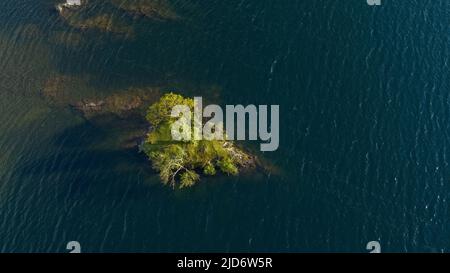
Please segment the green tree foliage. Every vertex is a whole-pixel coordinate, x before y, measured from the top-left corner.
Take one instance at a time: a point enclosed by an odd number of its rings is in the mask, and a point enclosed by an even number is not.
[[[190,187],[200,180],[199,171],[205,175],[216,175],[219,170],[223,173],[230,175],[238,175],[238,165],[249,156],[234,146],[230,141],[214,140],[172,141],[171,134],[171,124],[177,120],[170,116],[172,108],[177,105],[186,105],[190,107],[193,115],[194,101],[176,94],[170,93],[165,95],[157,102],[149,107],[146,117],[153,127],[142,147],[143,150],[152,162],[153,168],[159,172],[161,180],[164,184],[179,188]]]
[[[150,106],[147,112],[146,118],[150,122],[152,126],[156,127],[160,126],[161,123],[166,122],[172,122],[175,120],[171,116],[171,112],[173,107],[177,105],[187,105],[193,109],[194,103],[193,99],[188,99],[176,94],[170,93],[165,95],[156,103]]]

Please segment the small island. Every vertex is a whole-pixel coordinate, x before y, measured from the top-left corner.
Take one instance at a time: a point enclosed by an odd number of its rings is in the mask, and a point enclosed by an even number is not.
[[[141,148],[151,161],[154,169],[159,172],[160,178],[164,184],[180,188],[190,187],[196,184],[200,179],[201,175],[209,176],[213,176],[219,173],[230,175],[237,175],[240,169],[256,167],[256,158],[248,154],[228,140],[193,140],[185,141],[173,141],[171,134],[171,125],[175,122],[175,118],[171,117],[171,111],[174,106],[179,105],[184,105],[189,106],[193,111],[194,105],[194,100],[189,98],[185,98],[180,95],[170,93],[163,96],[160,100],[149,107],[146,118],[152,126],[152,130],[148,134]],[[191,124],[186,124],[186,126],[194,126]]]
[[[107,133],[104,138],[96,147],[106,147],[130,152],[144,156],[142,167],[147,168],[149,164],[158,174],[162,183],[175,189],[188,188],[197,184],[203,177],[225,175],[252,175],[259,174],[263,175],[278,174],[279,170],[274,165],[247,149],[230,140],[225,135],[223,140],[188,140],[176,141],[172,139],[171,125],[180,120],[171,116],[172,108],[176,105],[187,105],[192,111],[194,106],[194,99],[171,93],[169,87],[165,86],[132,87],[122,90],[115,90],[102,95],[89,84],[89,79],[57,74],[49,78],[45,83],[40,93],[50,106],[67,108],[75,114],[81,116],[84,120]],[[185,83],[183,89],[189,89],[188,93],[205,94],[206,90],[213,90],[212,86],[192,88],[188,88],[189,84]],[[209,91],[210,99],[218,99]],[[191,127],[191,132],[193,124],[185,124]]]

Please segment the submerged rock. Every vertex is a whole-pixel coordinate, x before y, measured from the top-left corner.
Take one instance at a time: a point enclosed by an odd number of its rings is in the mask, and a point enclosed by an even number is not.
[[[134,29],[128,25],[119,18],[113,15],[109,14],[101,14],[86,18],[83,18],[74,14],[65,14],[63,16],[68,24],[75,28],[82,30],[97,30],[103,32],[105,32],[122,35],[129,37],[134,37]]]
[[[87,12],[90,7],[89,3],[86,1],[72,1],[57,5],[57,8],[61,16],[65,21],[66,23],[75,28],[81,30],[98,30],[98,31],[122,35],[128,37],[134,37],[134,30],[131,25],[127,24],[121,17],[113,13],[93,13]]]
[[[41,91],[41,95],[50,100],[53,102],[57,102],[60,99],[64,99],[62,98],[66,95],[62,93],[64,90],[63,86],[69,81],[71,80],[71,77],[65,76],[57,76],[49,79],[45,82],[43,87]]]
[[[136,17],[144,17],[156,20],[165,21],[181,19],[166,0],[110,0],[113,5],[119,8]]]
[[[89,79],[87,76],[79,77],[72,76],[59,74],[56,74],[46,80],[43,85],[40,91],[40,94],[53,105],[63,106],[67,105],[71,102],[75,102],[95,92],[95,89],[94,89],[88,85]]]
[[[64,75],[54,75],[45,82],[41,90],[41,95],[47,102],[51,106],[59,108],[67,108],[90,122],[108,134],[99,144],[98,142],[99,147],[115,147],[121,149],[136,149],[148,131],[149,126],[144,117],[146,108],[160,97],[160,87],[131,88],[124,90],[112,90],[107,92],[93,88],[89,83],[89,77],[79,77]]]
[[[63,107],[67,106],[75,110],[85,118],[90,119],[96,116],[108,114],[113,114],[122,117],[135,113],[143,113],[148,106],[160,98],[161,91],[161,87],[129,88],[125,90],[120,90],[108,92],[103,94],[89,85],[89,79],[86,77],[76,77],[64,75],[57,75],[48,79],[45,83],[41,91],[41,95],[52,104]]]
[[[163,0],[110,0],[105,4],[110,6],[104,9],[95,5],[99,3],[92,3],[85,0],[67,0],[67,2],[56,5],[60,15],[70,26],[80,30],[95,30],[124,36],[128,38],[133,38],[135,34],[131,19],[123,14],[129,14],[135,19],[142,17],[160,21],[172,21],[180,18],[167,1]]]
[[[90,119],[91,118],[99,115],[112,114],[122,118],[138,113],[144,112],[147,106],[156,101],[160,96],[160,88],[154,87],[153,88],[137,89],[130,89],[125,91],[125,92],[113,94],[102,98],[86,99],[73,103],[69,103],[70,107],[79,112],[86,118]]]

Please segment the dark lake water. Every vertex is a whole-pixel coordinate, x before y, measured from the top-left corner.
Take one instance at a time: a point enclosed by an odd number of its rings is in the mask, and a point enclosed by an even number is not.
[[[450,88],[449,68],[450,44],[450,2],[443,0],[384,0],[379,8],[368,6],[365,0],[175,0],[169,1],[183,19],[178,22],[133,21],[135,37],[130,39],[93,31],[77,31],[65,24],[53,9],[55,2],[51,0],[1,0],[0,21],[0,252],[66,252],[67,241],[79,241],[84,252],[201,252],[214,251],[237,252],[366,252],[367,241],[378,240],[384,252],[438,252],[450,250],[450,217],[448,200],[450,192]],[[280,104],[280,148],[263,156],[280,170],[279,174],[210,178],[191,189],[179,191],[161,185],[158,177],[136,152],[118,148],[109,131],[84,120],[65,107],[50,105],[40,94],[43,84],[55,74],[89,78],[89,88],[80,87],[80,93],[106,93],[134,86],[150,86],[164,81],[185,95],[182,85],[220,87],[221,104]],[[64,44],[72,35],[83,40],[76,46]],[[109,12],[106,1],[94,1],[98,10]]]

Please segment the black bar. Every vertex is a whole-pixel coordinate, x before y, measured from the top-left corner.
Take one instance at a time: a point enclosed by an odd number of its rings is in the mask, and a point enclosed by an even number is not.
[[[363,272],[369,269],[383,272],[394,263],[400,263],[403,269],[410,267],[414,268],[427,261],[426,257],[445,262],[450,258],[447,254],[340,254],[288,254],[274,253],[244,254],[240,253],[214,254],[207,253],[203,254],[115,254],[94,254],[83,253],[79,254],[0,254],[0,262],[3,267],[10,262],[15,268],[25,265],[42,266],[47,267],[57,265],[64,265],[64,268],[76,269],[82,272],[97,268],[103,271],[107,269],[115,270],[119,269],[142,268],[141,272],[274,272],[304,272],[341,269],[356,270]],[[199,260],[210,261],[208,268]],[[254,262],[257,258],[258,264],[253,263],[249,264],[249,260]],[[432,265],[437,266],[434,260]]]

